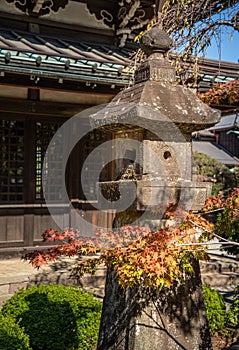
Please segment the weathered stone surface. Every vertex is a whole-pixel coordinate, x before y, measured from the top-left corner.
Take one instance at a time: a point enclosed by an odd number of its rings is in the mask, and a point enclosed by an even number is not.
[[[140,288],[136,288],[125,291],[118,285],[116,275],[112,269],[109,269],[107,274],[105,295],[97,350],[156,350],[160,349],[175,350],[212,350],[210,336],[205,315],[205,311],[201,289],[201,283],[199,267],[196,261],[194,265],[195,270],[194,275],[183,284],[167,292],[151,293]]]
[[[103,182],[99,183],[99,188],[104,197],[99,196],[98,201],[99,204],[102,209],[112,209],[117,208],[117,201],[121,196],[126,196],[128,200],[132,203],[129,209],[141,211],[146,210],[150,211],[148,217],[152,216],[150,212],[152,210],[157,210],[160,218],[160,212],[164,213],[169,203],[175,206],[184,207],[185,210],[199,210],[207,199],[211,192],[211,183],[194,183],[190,181],[166,181],[162,178],[154,178],[151,180],[123,180],[111,182]],[[132,191],[132,185],[135,186],[135,191]],[[101,202],[102,197],[104,200]]]
[[[155,26],[141,39],[141,45],[145,53],[150,56],[139,66],[135,73],[135,85],[128,88],[120,92],[107,106],[97,113],[90,116],[91,123],[95,126],[102,126],[111,125],[119,123],[124,124],[127,129],[128,127],[127,123],[139,127],[158,133],[167,131],[167,138],[174,134],[173,130],[171,129],[172,125],[177,126],[184,135],[189,134],[194,131],[206,128],[218,122],[220,118],[220,112],[211,108],[200,100],[193,91],[176,83],[176,77],[175,70],[164,53],[169,49],[171,41],[167,34]],[[164,134],[161,139],[165,140]]]
[[[19,290],[19,289],[23,288],[25,289],[27,287],[28,283],[26,282],[20,282],[16,283],[11,283],[9,286],[9,294],[13,294]]]
[[[165,52],[169,50],[172,44],[172,41],[167,33],[159,28],[160,27],[153,27],[141,38],[140,42],[140,46],[143,51],[148,55],[156,51],[165,53]]]
[[[102,191],[99,195],[102,201],[102,209],[117,208],[117,201],[123,203],[123,196],[127,199],[128,208],[119,210],[116,216],[115,227],[122,223],[127,224],[133,220],[125,221],[132,212],[138,221],[143,219],[153,222],[152,211],[161,208],[163,214],[168,203],[174,204],[175,208],[181,204],[187,209],[199,210],[209,193],[209,186],[203,184],[199,185],[192,181],[191,152],[191,132],[209,127],[220,120],[220,112],[212,109],[202,102],[191,90],[176,84],[175,79],[175,71],[165,55],[170,45],[170,40],[167,35],[155,27],[142,39],[142,48],[149,57],[137,70],[135,76],[135,85],[122,91],[104,108],[89,117],[94,127],[103,127],[113,132],[116,139],[118,130],[124,131],[140,130],[141,135],[140,144],[130,148],[135,154],[135,163],[139,163],[142,169],[141,178],[132,177],[129,182],[123,181],[106,182],[99,184]],[[160,349],[171,350],[207,350],[212,349],[202,295],[200,271],[198,262],[194,261],[194,275],[176,288],[160,293],[148,293],[140,287],[125,291],[118,285],[116,276],[112,269],[108,269],[103,310],[98,345],[98,350],[156,350]],[[114,158],[117,159],[117,151]],[[145,213],[140,217],[141,212]]]
[[[0,295],[8,294],[9,292],[9,285],[0,285]]]
[[[219,121],[220,117],[220,112],[211,108],[205,104],[195,95],[193,91],[185,87],[170,82],[163,79],[160,81],[147,81],[128,88],[119,93],[107,106],[97,113],[90,116],[91,122],[95,127],[106,125],[113,125],[114,123],[131,124],[144,128],[160,136],[164,140],[174,140],[175,136],[175,132],[181,130],[182,133],[189,134],[194,131],[203,129],[213,125]]]

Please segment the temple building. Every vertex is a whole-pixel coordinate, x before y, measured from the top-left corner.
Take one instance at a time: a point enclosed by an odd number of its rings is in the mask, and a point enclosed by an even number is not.
[[[91,0],[54,0],[50,1],[42,0],[3,0],[0,4],[0,182],[0,249],[16,249],[40,245],[42,231],[56,226],[45,203],[42,174],[45,153],[53,136],[62,125],[73,116],[82,113],[82,120],[87,122],[87,109],[109,103],[118,92],[131,84],[132,78],[133,54],[137,48],[133,39],[155,15],[155,1],[145,0],[135,2],[112,0],[95,1]],[[86,198],[81,181],[81,170],[87,156],[97,147],[113,137],[110,132],[96,128],[89,132],[77,143],[68,159],[65,178],[67,191],[73,207],[83,215],[90,224],[111,227],[115,212],[100,211],[93,205],[97,200],[95,183],[91,180],[95,177],[90,175],[84,186],[89,194]],[[238,79],[239,64],[213,61],[205,59],[200,62],[201,78],[198,89],[203,92],[217,82]],[[115,170],[107,166],[101,174],[103,181],[109,181],[116,177]],[[54,198],[58,197],[60,184],[59,179],[55,177],[52,189]],[[100,157],[91,166],[91,172],[97,171],[102,161]],[[56,154],[54,160],[56,168],[62,165]],[[59,207],[58,216],[64,218],[64,208]]]

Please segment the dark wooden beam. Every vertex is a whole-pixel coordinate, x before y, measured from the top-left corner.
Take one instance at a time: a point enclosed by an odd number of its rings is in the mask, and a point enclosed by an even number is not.
[[[18,99],[0,97],[0,113],[3,114],[9,113],[29,115],[40,116],[46,116],[70,117],[83,110],[90,107],[86,105],[65,103],[57,102],[37,101],[33,101]]]
[[[70,80],[64,80],[66,79],[61,80],[54,78],[41,77],[37,80],[32,78],[28,75],[19,74],[6,72],[4,76],[0,76],[0,84],[9,85],[21,86],[29,88],[45,88],[52,89],[60,91],[74,91],[88,93],[97,93],[110,95],[114,96],[121,90],[123,86],[119,86],[115,84],[109,83],[111,84],[103,84],[98,82],[94,83],[89,81],[89,83],[80,81]],[[35,78],[38,78],[36,75]]]

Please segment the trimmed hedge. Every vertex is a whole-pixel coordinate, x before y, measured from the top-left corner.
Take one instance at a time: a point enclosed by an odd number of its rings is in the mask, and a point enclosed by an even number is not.
[[[226,305],[224,300],[221,294],[209,285],[205,284],[204,283],[203,288],[204,300],[206,309],[206,313],[211,333],[221,336],[228,339],[233,339],[237,334],[239,327],[239,285],[235,288],[233,301],[228,310],[226,309]]]
[[[220,293],[210,286],[204,283],[203,288],[204,301],[206,309],[206,315],[208,320],[210,331],[214,334],[223,334],[225,329],[225,325],[227,316],[226,306],[222,296]]]
[[[31,350],[31,348],[29,342],[29,336],[24,333],[24,329],[19,326],[15,321],[15,320],[8,316],[3,316],[0,312],[0,349],[3,350]]]
[[[101,303],[94,299],[93,295],[73,286],[53,285],[42,285],[38,287],[33,286],[26,290],[22,289],[7,301],[2,308],[2,315],[14,318],[17,323],[25,329],[25,333],[30,337],[30,345],[33,350],[90,350],[94,349],[96,345],[101,314]]]

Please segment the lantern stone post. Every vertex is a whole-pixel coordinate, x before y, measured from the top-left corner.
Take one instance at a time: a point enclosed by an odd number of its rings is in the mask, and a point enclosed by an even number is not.
[[[192,168],[191,135],[192,131],[203,129],[217,123],[221,113],[210,108],[197,98],[193,91],[176,83],[175,70],[167,58],[167,53],[172,42],[167,34],[155,26],[142,38],[141,47],[148,57],[139,67],[135,74],[135,84],[122,91],[104,108],[89,117],[94,127],[105,127],[114,134],[116,139],[120,139],[122,132],[134,134],[138,134],[138,143],[132,143],[132,147],[127,149],[126,140],[118,143],[115,152],[119,152],[116,158],[121,159],[123,154],[133,154],[131,163],[139,165],[140,173],[126,180],[123,176],[118,181],[99,183],[99,190],[105,194],[98,197],[100,202],[102,198],[102,209],[113,209],[120,196],[116,186],[123,186],[128,198],[132,195],[131,182],[135,185],[135,197],[131,202],[130,207],[117,213],[115,227],[132,222],[142,225],[146,223],[152,226],[161,223],[151,214],[157,209],[157,216],[163,215],[169,201],[175,208],[181,205],[186,209],[200,209],[210,192],[210,183],[195,183],[192,179]],[[167,291],[150,292],[142,286],[124,291],[118,284],[115,272],[109,267],[107,274],[104,303],[97,350],[156,350],[160,349],[206,350],[212,349],[209,331],[205,314],[199,265],[197,261],[193,261],[194,273],[185,283]]]

